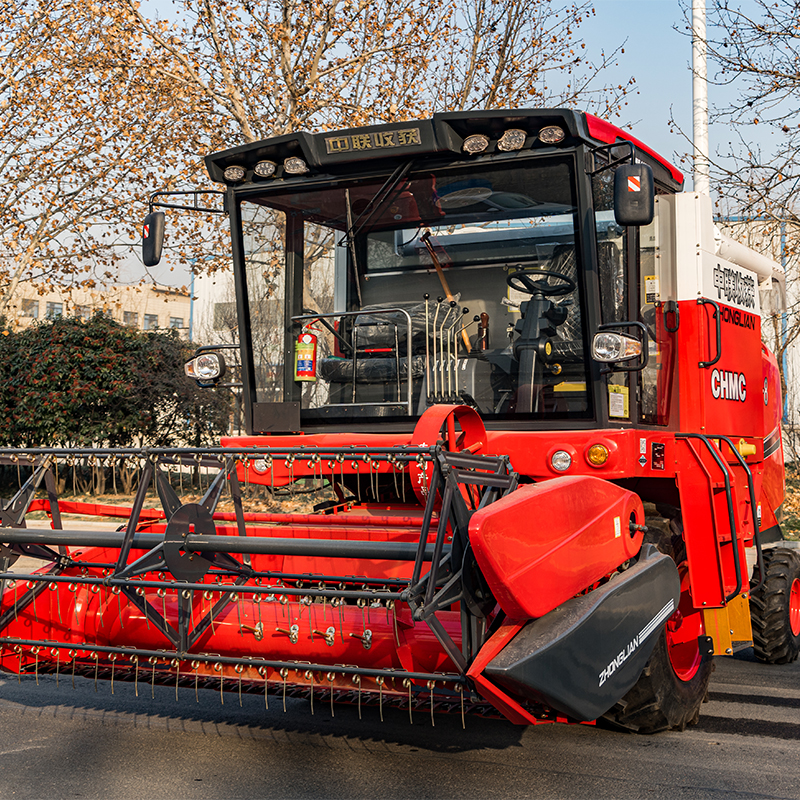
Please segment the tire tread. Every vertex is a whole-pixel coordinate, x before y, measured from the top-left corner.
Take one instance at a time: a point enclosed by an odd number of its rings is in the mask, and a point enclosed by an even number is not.
[[[665,630],[662,629],[650,659],[637,682],[625,696],[604,715],[603,719],[613,727],[643,734],[651,734],[674,729],[681,730],[698,722],[701,705],[707,696],[709,680],[715,666],[710,656],[704,656],[696,673],[690,681],[684,682],[674,672],[668,654]],[[650,530],[644,541],[655,544],[661,552],[671,556],[677,564],[685,558],[685,548],[682,537],[682,524],[678,517],[669,520],[659,519],[646,521]]]
[[[751,594],[750,603],[754,654],[759,661],[772,664],[785,664],[794,662],[800,653],[800,637],[793,634],[790,627],[788,602],[789,594],[793,581],[800,578],[800,557],[794,551],[779,547],[764,551],[764,560],[766,576],[764,583],[759,589]]]

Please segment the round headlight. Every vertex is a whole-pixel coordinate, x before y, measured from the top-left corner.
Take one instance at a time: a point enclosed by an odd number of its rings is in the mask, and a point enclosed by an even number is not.
[[[185,363],[185,373],[187,377],[200,381],[205,381],[214,380],[223,376],[226,370],[226,365],[223,357],[217,353],[210,352],[198,355],[189,361]]]
[[[601,444],[596,444],[591,446],[587,452],[586,456],[589,463],[595,466],[602,466],[608,459],[609,455],[609,451],[607,447]]]
[[[526,132],[520,129],[509,129],[503,133],[497,144],[498,149],[505,152],[519,150],[524,146],[527,137]]]
[[[305,161],[298,157],[290,157],[284,161],[284,169],[286,173],[294,175],[304,174],[308,173],[309,169]]]
[[[265,474],[268,470],[268,466],[266,460],[262,458],[259,458],[252,462],[252,465],[255,472],[259,474]]]
[[[257,163],[254,168],[254,173],[261,177],[271,177],[276,171],[276,163],[268,160],[264,160]]]
[[[572,462],[572,458],[570,454],[563,450],[557,450],[551,457],[551,467],[557,471],[563,472],[569,469]]]
[[[640,341],[619,333],[611,332],[599,332],[594,337],[592,343],[592,355],[595,360],[609,362],[628,360],[639,357],[642,352],[642,345]]]
[[[224,171],[223,175],[225,180],[229,182],[238,182],[243,180],[245,176],[245,169],[240,166],[229,166]]]
[[[474,134],[467,137],[462,144],[462,151],[469,154],[477,154],[485,151],[489,145],[489,138],[482,134]]]
[[[565,137],[565,132],[560,126],[546,126],[539,131],[538,137],[541,142],[548,144],[555,144],[561,142]]]
[[[216,354],[211,353],[198,356],[195,361],[195,371],[198,377],[205,380],[215,378],[219,376],[221,371],[219,358]]]

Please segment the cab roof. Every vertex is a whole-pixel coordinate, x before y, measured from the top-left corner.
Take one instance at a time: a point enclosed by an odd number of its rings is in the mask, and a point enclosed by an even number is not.
[[[310,174],[345,175],[352,173],[354,164],[362,167],[371,162],[384,168],[406,161],[411,156],[441,155],[476,160],[499,153],[497,142],[504,132],[512,128],[524,130],[526,137],[522,150],[503,154],[512,158],[521,153],[541,151],[555,152],[572,148],[582,143],[592,146],[629,142],[637,149],[637,158],[651,164],[656,180],[671,191],[681,191],[684,180],[682,173],[665,159],[629,133],[593,115],[570,109],[520,109],[513,110],[466,111],[439,113],[430,118],[316,133],[296,132],[232,148],[209,155],[205,160],[209,175],[213,181],[230,185],[268,183],[277,179],[304,179],[306,175],[292,175],[285,171],[284,162],[293,157],[304,160]],[[482,134],[489,138],[489,146],[481,154],[469,155],[463,152],[464,139],[473,134]],[[539,133],[545,128],[556,126],[563,130],[564,138],[555,144],[543,142]],[[261,177],[253,171],[257,163],[266,161],[276,165],[271,177]],[[239,181],[225,181],[224,170],[234,166],[241,167],[246,175]]]

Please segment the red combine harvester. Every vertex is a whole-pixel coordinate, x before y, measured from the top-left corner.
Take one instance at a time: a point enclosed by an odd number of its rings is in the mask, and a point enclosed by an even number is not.
[[[266,701],[294,696],[401,708],[498,713],[516,723],[605,720],[640,733],[683,727],[697,719],[713,667],[712,658],[751,645],[764,661],[792,661],[800,643],[800,558],[780,534],[784,483],[778,366],[760,337],[762,297],[782,294],[781,267],[716,230],[709,197],[681,192],[683,175],[632,136],[589,114],[558,109],[444,113],[429,119],[317,134],[295,133],[231,149],[206,158],[231,222],[239,340],[235,367],[224,363],[223,348],[201,348],[186,371],[203,386],[241,385],[248,436],[228,437],[213,449],[2,451],[2,461],[23,469],[20,491],[2,507],[0,662],[7,672],[49,672],[264,693]],[[79,463],[110,470],[125,459],[141,467],[141,481],[131,508],[90,506],[57,498],[57,479]],[[247,506],[254,488],[284,494],[321,488],[328,498],[305,513],[267,513]],[[166,208],[180,207],[174,197],[154,195],[145,227],[144,261],[158,263]],[[181,502],[178,487],[197,468],[214,476],[199,502]],[[125,519],[118,530],[61,521],[66,513]],[[42,559],[42,568],[29,574],[7,572],[19,554]],[[52,529],[25,527],[32,511],[48,512]],[[162,508],[143,507],[154,486]]]

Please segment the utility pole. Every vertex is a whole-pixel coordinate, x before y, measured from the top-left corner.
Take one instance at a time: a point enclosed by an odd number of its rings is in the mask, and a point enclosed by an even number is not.
[[[708,92],[707,69],[706,18],[705,0],[693,0],[692,7],[693,127],[694,191],[706,195],[710,194],[709,143],[708,134]]]

